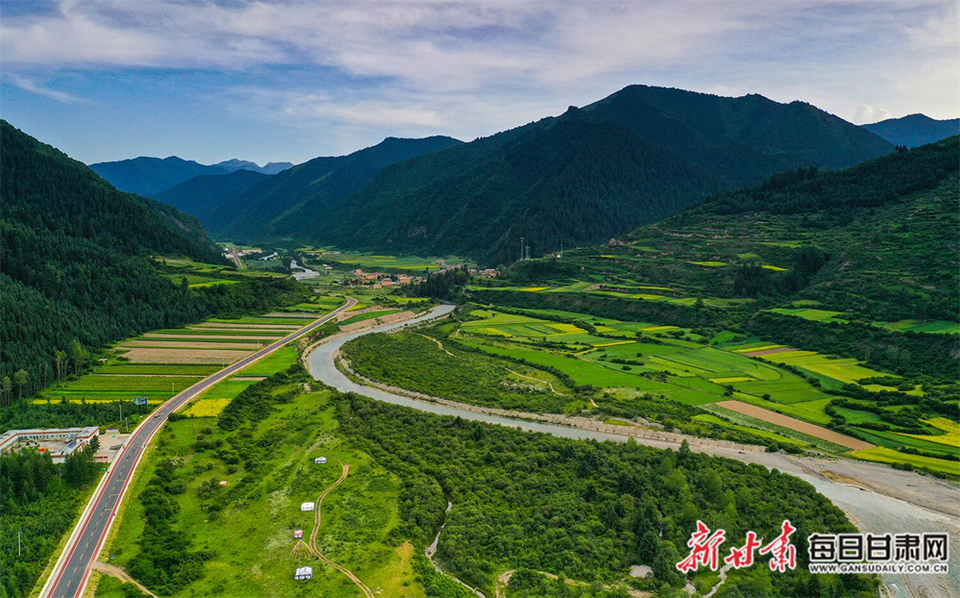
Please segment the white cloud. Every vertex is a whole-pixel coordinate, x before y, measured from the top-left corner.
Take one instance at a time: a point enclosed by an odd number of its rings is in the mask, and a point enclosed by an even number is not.
[[[853,120],[856,124],[865,124],[877,122],[891,118],[891,114],[889,110],[881,108],[877,108],[867,105],[861,105],[857,107]]]
[[[957,116],[960,99],[957,11],[953,0],[852,0],[636,1],[520,0],[319,2],[314,0],[149,0],[59,0],[59,11],[6,17],[0,25],[5,72],[36,82],[46,73],[151,69],[158,73],[197,68],[225,74],[225,87],[209,93],[235,116],[319,130],[338,147],[356,138],[443,133],[465,138],[488,134],[598,99],[632,82],[731,94],[760,93],[779,101],[805,100],[842,117],[863,121],[920,111],[939,118]],[[328,81],[298,80],[284,72],[329,72]]]

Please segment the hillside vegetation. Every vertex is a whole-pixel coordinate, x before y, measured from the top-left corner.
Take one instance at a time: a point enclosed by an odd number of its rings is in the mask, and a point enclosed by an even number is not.
[[[759,96],[728,98],[671,89],[631,86],[583,109],[570,108],[565,114],[384,169],[358,194],[330,207],[322,227],[312,228],[312,242],[404,253],[469,255],[489,264],[509,263],[518,257],[520,236],[525,237],[535,256],[566,247],[603,241],[673,213],[715,192],[758,183],[775,172],[811,165],[833,168],[847,166],[893,151],[893,145],[860,128],[803,103],[780,104]]]
[[[342,199],[360,190],[377,171],[390,164],[460,144],[457,140],[448,137],[437,136],[420,139],[388,138],[375,146],[341,157],[321,157],[293,167],[231,199],[220,197],[218,209],[212,210],[204,223],[212,233],[236,240],[256,241],[286,237],[309,238],[328,224],[324,219],[318,217],[326,207],[336,205]],[[210,183],[224,182],[215,180]]]
[[[196,216],[202,222],[209,222],[212,215],[217,209],[236,200],[240,196],[255,186],[268,179],[268,175],[241,169],[229,174],[213,175],[201,175],[182,182],[155,196],[159,201]]]
[[[0,239],[4,253],[0,269],[0,296],[5,314],[0,325],[0,377],[7,377],[16,388],[5,386],[1,402],[7,406],[15,395],[28,394],[90,362],[91,352],[106,344],[151,329],[176,326],[222,310],[264,308],[279,297],[300,292],[296,284],[285,279],[240,277],[246,284],[190,289],[183,276],[164,276],[150,256],[175,256],[211,263],[223,263],[219,250],[207,237],[196,218],[164,204],[118,191],[81,163],[2,122],[3,148],[0,175],[3,179]]]

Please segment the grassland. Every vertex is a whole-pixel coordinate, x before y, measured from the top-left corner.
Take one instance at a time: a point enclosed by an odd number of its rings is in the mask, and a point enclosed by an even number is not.
[[[423,596],[424,590],[417,578],[413,546],[391,534],[400,524],[399,511],[400,480],[373,461],[369,455],[342,441],[327,393],[300,394],[293,402],[278,405],[264,420],[258,421],[247,439],[221,431],[212,417],[193,417],[171,422],[161,432],[157,448],[150,452],[132,488],[109,550],[116,558],[110,562],[128,569],[137,561],[144,532],[144,507],[139,499],[160,463],[171,460],[176,464],[175,475],[186,483],[182,492],[174,496],[179,512],[175,525],[198,551],[208,554],[200,579],[182,586],[173,596],[220,595],[353,596],[361,593],[340,573],[298,548],[292,532],[300,528],[308,536],[313,524],[313,513],[300,512],[300,502],[312,501],[340,475],[337,458],[350,465],[350,474],[342,484],[324,500],[318,545],[327,556],[351,570],[382,596]],[[230,455],[259,443],[270,448],[257,454],[253,475],[230,464]],[[294,582],[293,569],[305,565],[315,568],[312,581]],[[226,442],[227,452],[197,449],[200,437],[207,443]],[[109,585],[96,595],[109,598],[122,595]],[[277,395],[291,391],[299,382],[272,390]],[[328,465],[314,465],[313,457],[327,456]]]

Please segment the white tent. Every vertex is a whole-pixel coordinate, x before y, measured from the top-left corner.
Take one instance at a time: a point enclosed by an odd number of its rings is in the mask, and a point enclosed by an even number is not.
[[[325,464],[328,460],[324,457],[318,457],[314,459],[315,464]]]
[[[296,569],[294,580],[303,580],[312,579],[313,573],[312,567],[306,566]]]
[[[315,503],[313,502],[305,502],[301,504],[301,510],[302,512],[313,511],[315,508]]]

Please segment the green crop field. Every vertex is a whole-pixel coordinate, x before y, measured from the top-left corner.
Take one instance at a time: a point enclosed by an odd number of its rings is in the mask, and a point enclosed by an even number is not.
[[[834,358],[811,351],[798,350],[761,356],[762,359],[776,363],[791,365],[823,375],[845,383],[854,383],[864,378],[879,377],[890,375],[860,365],[858,360],[850,358]]]
[[[827,310],[808,308],[776,308],[769,310],[772,312],[795,316],[814,321],[833,322],[847,322],[841,317],[837,317],[844,315],[840,312]]]
[[[956,477],[960,476],[960,462],[943,459],[938,459],[904,453],[880,446],[869,449],[848,453],[848,456],[865,460],[893,464],[901,464],[905,463],[918,468],[946,474]]]
[[[298,357],[297,350],[295,345],[287,345],[280,348],[243,369],[239,373],[240,376],[270,376],[278,372],[285,370],[295,363]]]

